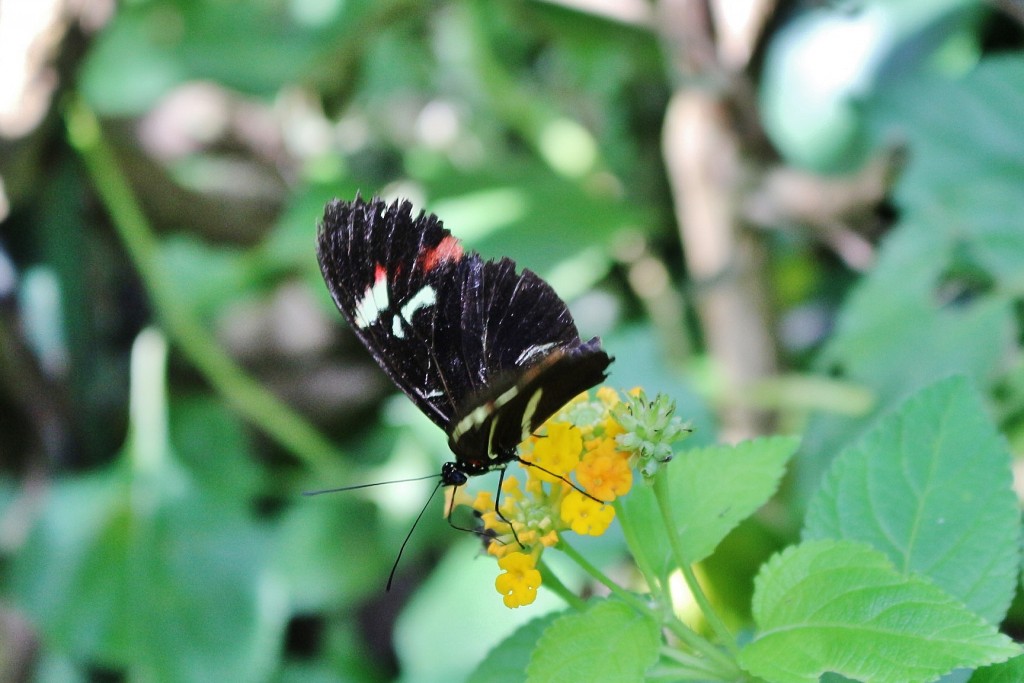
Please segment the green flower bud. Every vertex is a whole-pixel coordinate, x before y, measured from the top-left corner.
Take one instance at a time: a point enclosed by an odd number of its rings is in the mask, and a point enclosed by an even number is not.
[[[692,431],[690,425],[674,414],[676,406],[672,398],[660,393],[650,402],[642,390],[638,390],[635,395],[630,395],[613,409],[614,416],[626,433],[616,436],[617,448],[632,454],[633,463],[648,479],[657,472],[659,465],[670,460],[673,454],[672,443],[689,435]]]

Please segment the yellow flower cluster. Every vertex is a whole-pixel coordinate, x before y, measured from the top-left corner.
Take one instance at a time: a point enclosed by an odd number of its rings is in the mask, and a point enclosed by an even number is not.
[[[526,480],[522,485],[516,476],[505,477],[498,514],[490,492],[480,492],[471,506],[480,514],[485,534],[492,537],[486,550],[497,557],[502,572],[494,582],[507,607],[514,608],[533,603],[542,577],[536,567],[543,549],[557,544],[561,532],[571,530],[579,534],[598,536],[607,530],[616,515],[610,503],[630,490],[633,478],[627,453],[616,450],[615,437],[624,431],[613,417],[611,409],[620,401],[615,390],[600,388],[592,400],[587,393],[578,396],[550,419],[520,447],[520,459],[535,466],[525,466]],[[587,495],[568,483],[573,480]]]

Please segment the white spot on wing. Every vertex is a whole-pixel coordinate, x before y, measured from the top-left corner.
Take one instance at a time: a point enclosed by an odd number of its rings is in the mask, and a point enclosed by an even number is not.
[[[398,338],[404,338],[405,334],[403,323],[407,324],[411,329],[413,315],[419,310],[427,307],[432,306],[436,303],[436,293],[433,287],[426,286],[421,289],[403,305],[398,314],[392,320],[392,335]]]
[[[411,324],[413,315],[420,310],[435,305],[437,300],[435,288],[429,286],[424,286],[412,297],[408,301],[400,310],[400,316]]]
[[[356,305],[355,316],[357,326],[362,329],[374,324],[383,312],[387,310],[389,302],[386,277],[380,277],[367,291],[364,296]]]

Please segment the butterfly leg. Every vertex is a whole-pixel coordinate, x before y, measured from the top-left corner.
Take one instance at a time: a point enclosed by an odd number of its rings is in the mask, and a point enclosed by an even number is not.
[[[555,473],[539,465],[522,459],[517,456],[514,459],[524,467],[533,467],[554,477],[565,483],[588,498],[603,505],[608,503],[604,501],[594,496],[574,483],[570,480],[563,476]]]
[[[495,512],[497,517],[508,525],[516,542],[521,548],[526,548],[525,547],[518,537],[517,533],[514,526],[511,521],[506,518],[500,511],[500,498],[504,479],[506,471],[506,467],[501,467],[500,470],[499,480],[495,500]]]
[[[482,530],[474,528],[462,527],[455,523],[452,518],[455,502],[454,489],[452,494],[445,517],[451,527],[455,530],[472,533],[484,540],[485,545],[490,541],[496,541],[502,543],[499,539],[494,538],[489,534],[487,530]],[[455,486],[456,490],[459,487]]]

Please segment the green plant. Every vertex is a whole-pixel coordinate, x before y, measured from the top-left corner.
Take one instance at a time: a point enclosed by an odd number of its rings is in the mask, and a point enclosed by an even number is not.
[[[801,542],[782,550],[763,565],[754,584],[752,628],[740,635],[730,632],[690,567],[708,557],[731,530],[772,496],[799,440],[777,436],[726,446],[679,450],[644,483],[614,504],[636,567],[629,585],[618,585],[565,541],[552,542],[610,590],[610,597],[583,603],[570,594],[569,610],[529,623],[496,648],[469,680],[509,680],[502,671],[525,670],[530,681],[587,680],[591,681],[660,680],[812,682],[830,671],[858,680],[898,683],[931,682],[956,669],[985,668],[976,680],[994,680],[1021,671],[1021,648],[996,630],[1011,602],[1020,569],[1021,526],[1011,483],[1009,454],[969,381],[953,377],[922,390],[874,426],[857,444],[839,455],[809,506]],[[694,598],[702,619],[688,626],[679,615],[684,592]],[[495,552],[520,554],[506,540]],[[636,430],[618,436],[619,443],[636,441]],[[685,578],[686,591],[670,579],[677,572]],[[656,406],[635,402],[633,415]],[[486,528],[500,529],[503,521],[491,519]],[[520,523],[509,506],[508,520]]]

